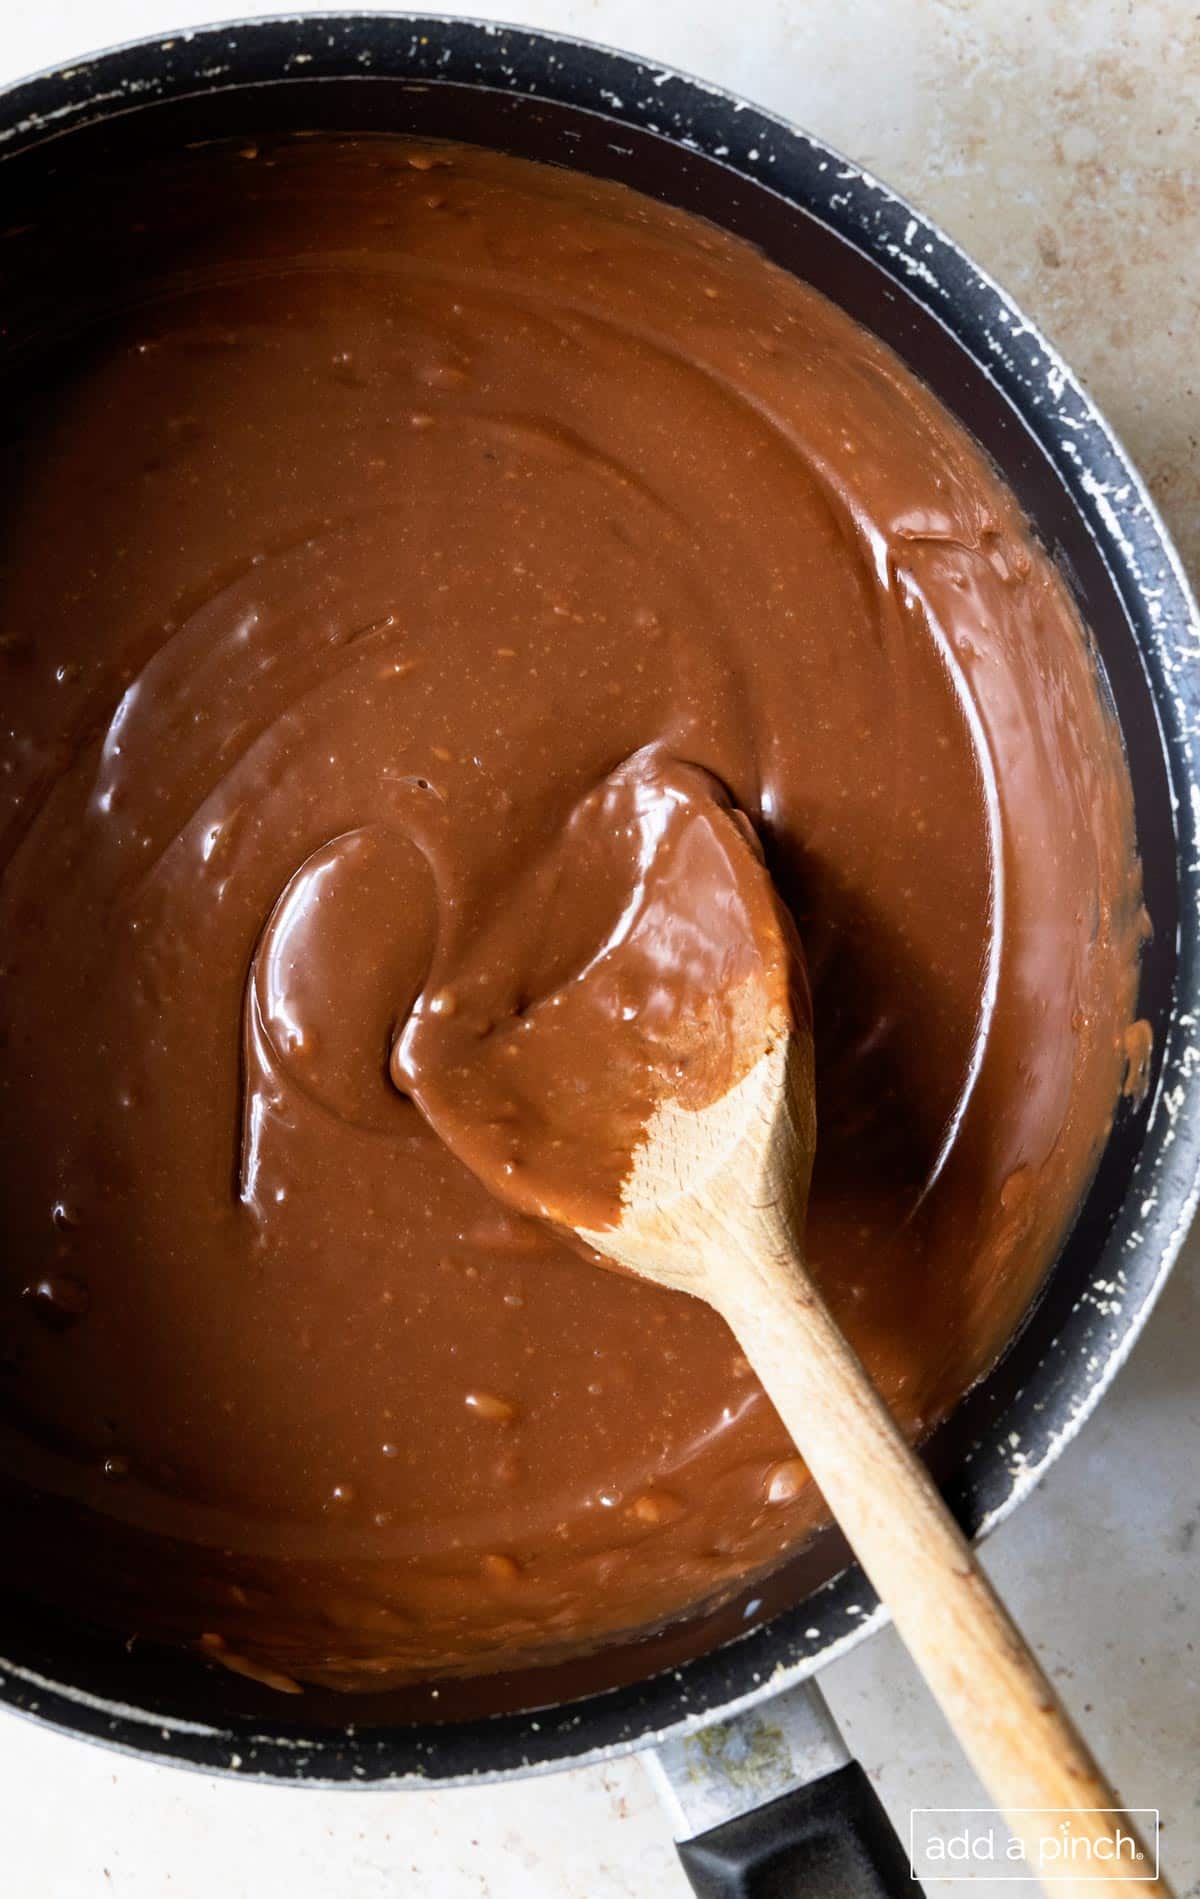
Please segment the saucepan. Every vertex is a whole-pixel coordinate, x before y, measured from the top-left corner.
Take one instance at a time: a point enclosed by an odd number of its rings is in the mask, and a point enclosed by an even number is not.
[[[1138,1012],[1153,1026],[1153,1061],[1145,1100],[1123,1105],[1084,1203],[1039,1300],[999,1364],[935,1436],[927,1453],[962,1524],[981,1536],[1012,1510],[1083,1424],[1133,1345],[1184,1237],[1195,1203],[1200,1152],[1200,1094],[1193,1025],[1200,1011],[1200,784],[1191,735],[1200,725],[1200,625],[1175,553],[1136,470],[1054,350],[997,286],[914,208],[814,138],[717,89],[607,50],[547,34],[434,17],[344,14],[238,23],[131,45],[25,82],[0,95],[0,224],[19,225],[49,181],[59,190],[103,165],[153,165],[157,153],[190,140],[276,128],[398,131],[464,140],[612,178],[709,218],[760,246],[882,336],[972,432],[1012,486],[1076,597],[1127,746],[1153,936],[1145,950]],[[816,1670],[879,1622],[872,1591],[831,1534],[719,1614],[572,1667],[353,1698],[312,1693],[296,1703],[184,1654],[136,1646],[9,1593],[0,1625],[0,1696],[9,1706],[63,1730],[152,1758],[243,1778],[389,1788],[503,1778],[651,1747],[698,1890],[749,1893],[789,1868],[819,1890],[910,1889],[907,1866],[810,1685]]]

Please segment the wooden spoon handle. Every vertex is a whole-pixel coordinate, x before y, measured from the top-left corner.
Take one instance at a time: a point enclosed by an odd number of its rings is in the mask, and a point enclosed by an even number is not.
[[[1168,1895],[1165,1880],[1152,1878],[1156,1852],[1139,1839],[1131,1846],[1132,1824],[1114,1811],[1120,1803],[991,1584],[920,1460],[908,1445],[805,1270],[795,1259],[744,1259],[733,1274],[728,1253],[710,1273],[717,1303],[755,1370],[969,1759],[1027,1852],[1027,1866],[1058,1892],[1093,1899],[1135,1880],[1147,1894]],[[1069,1809],[1071,1837],[1089,1842],[1072,1865],[1041,1863],[1038,1844],[1056,1825],[1040,1825],[1031,1810]]]

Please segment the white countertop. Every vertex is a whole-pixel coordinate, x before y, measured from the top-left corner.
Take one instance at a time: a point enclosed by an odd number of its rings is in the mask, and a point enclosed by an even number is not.
[[[468,11],[599,39],[718,80],[822,135],[932,212],[1048,329],[1137,458],[1194,573],[1200,568],[1200,11],[1183,0],[699,0],[478,0]],[[232,1784],[133,1762],[0,1713],[0,1890],[10,1899],[391,1899],[669,1899],[687,1893],[662,1819],[637,1760],[481,1790],[405,1794],[315,1793]],[[1038,1491],[988,1544],[987,1563],[1129,1804],[1162,1809],[1164,1863],[1181,1898],[1200,1892],[1200,1234],[1195,1234],[1142,1341],[1095,1417]],[[903,1834],[911,1805],[981,1805],[983,1798],[889,1630],[822,1673],[821,1685]],[[0,82],[126,38],[279,7],[188,0],[11,0],[0,16]],[[1011,1899],[1012,1886],[978,1881],[977,1899]]]

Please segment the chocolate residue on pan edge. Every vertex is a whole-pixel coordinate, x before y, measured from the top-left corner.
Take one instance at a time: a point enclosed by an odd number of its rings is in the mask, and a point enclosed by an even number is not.
[[[974,447],[887,350],[813,293],[713,227],[612,185],[468,149],[318,138],[193,151],[83,199],[49,199],[3,239],[9,404],[18,448],[4,522],[0,1091],[1,1470],[21,1523],[7,1571],[113,1625],[197,1644],[266,1675],[352,1686],[500,1668],[580,1651],[715,1602],[801,1544],[817,1510],[774,1415],[718,1318],[699,1304],[596,1269],[535,1222],[499,1209],[391,1081],[388,1054],[450,933],[469,943],[508,891],[534,890],[596,786],[646,745],[713,775],[754,822],[804,940],[814,989],[820,1134],[808,1247],[832,1304],[908,1429],[927,1428],[993,1360],[1035,1291],[1093,1168],[1125,1077],[1142,917],[1128,778],[1065,587]],[[533,900],[511,917],[513,982],[551,977],[565,927]]]

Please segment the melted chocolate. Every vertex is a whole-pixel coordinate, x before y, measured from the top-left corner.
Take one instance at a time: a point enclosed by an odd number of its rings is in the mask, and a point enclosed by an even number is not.
[[[752,830],[708,774],[645,750],[583,796],[558,836],[517,881],[491,889],[464,931],[452,906],[426,983],[392,1049],[391,1074],[450,1148],[503,1203],[568,1229],[608,1230],[617,1225],[634,1158],[656,1109],[668,1101],[689,1112],[710,1106],[734,1087],[761,1049],[756,1031],[766,1010],[787,1021],[789,991],[795,989],[807,1032],[808,1002],[790,920],[781,915]]]
[[[611,185],[468,149],[320,138],[195,151],[2,242],[20,296],[46,296],[43,344],[20,362],[21,477],[3,542],[0,1169],[3,1471],[14,1496],[37,1499],[9,1568],[113,1624],[196,1644],[237,1669],[352,1686],[547,1660],[683,1616],[776,1564],[808,1535],[819,1509],[775,1416],[719,1319],[698,1303],[595,1268],[535,1220],[502,1209],[436,1137],[412,1100],[474,1007],[461,971],[488,944],[487,1015],[497,1036],[603,939],[635,868],[607,826],[605,780],[645,747],[716,778],[754,822],[805,943],[813,983],[820,1130],[808,1248],[832,1303],[908,1430],[924,1431],[995,1358],[1040,1282],[1096,1162],[1124,1077],[1142,918],[1127,774],[1066,589],[975,447],[884,347],[809,290],[715,228]],[[72,244],[109,260],[102,278],[72,274]]]

